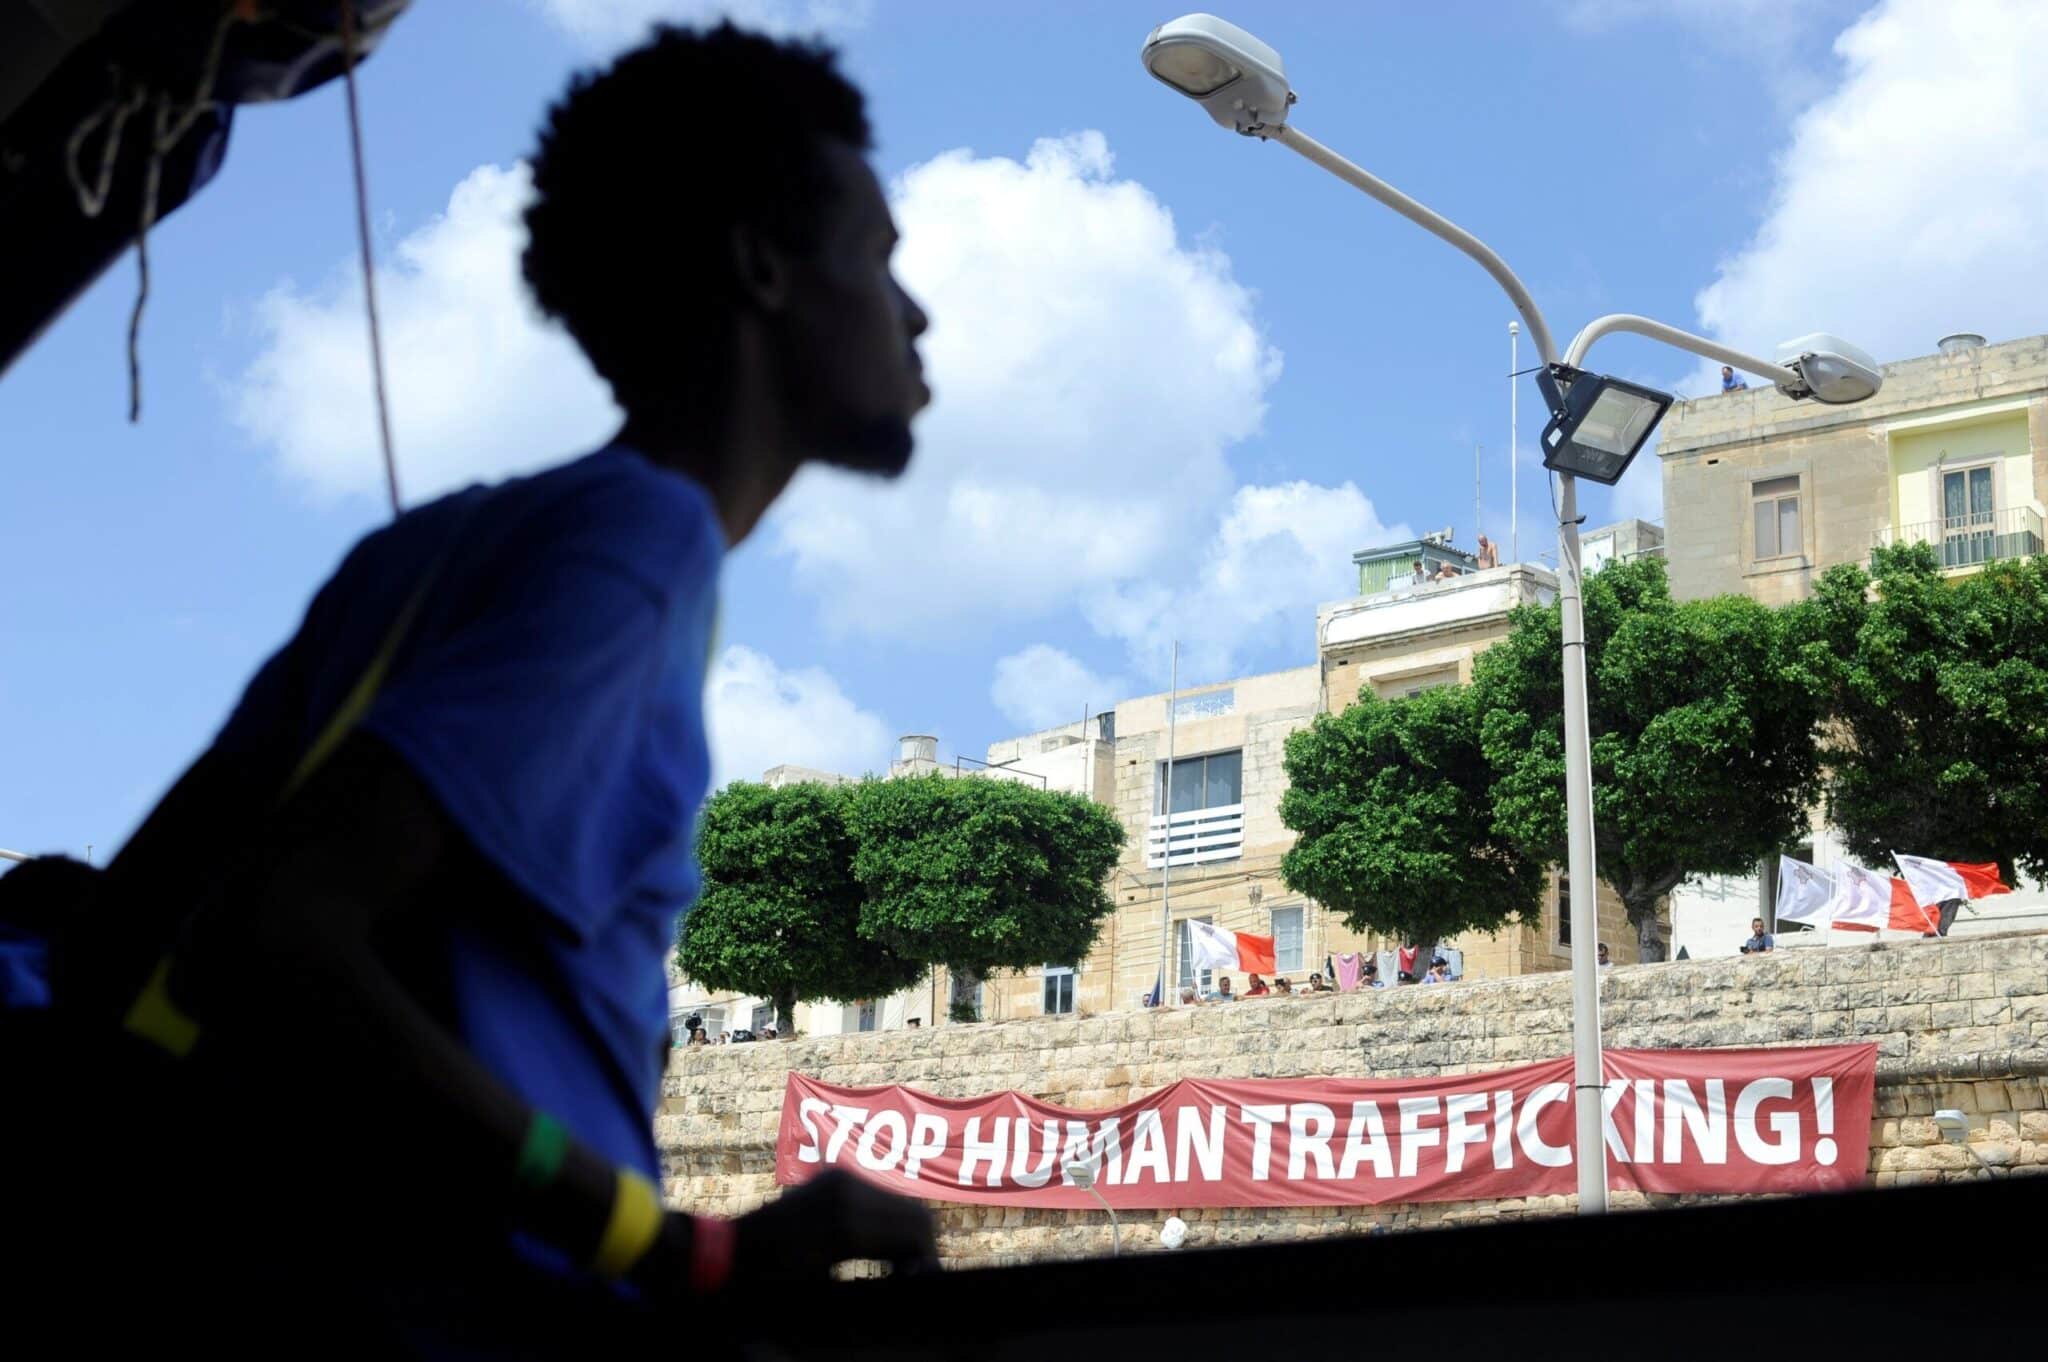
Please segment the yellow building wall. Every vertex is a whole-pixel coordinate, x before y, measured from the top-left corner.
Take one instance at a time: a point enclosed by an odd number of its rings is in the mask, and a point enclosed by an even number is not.
[[[1999,455],[1996,488],[1998,509],[2030,505],[2035,499],[2027,413],[2023,410],[1997,414],[1982,420],[1892,432],[1890,442],[1893,479],[1893,526],[1923,525],[1942,518],[1937,468],[1979,463],[1988,455]]]

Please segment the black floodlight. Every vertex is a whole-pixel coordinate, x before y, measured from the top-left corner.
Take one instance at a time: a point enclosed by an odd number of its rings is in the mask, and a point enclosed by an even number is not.
[[[1541,436],[1544,467],[1610,485],[1619,480],[1674,400],[1672,395],[1615,378],[1579,370],[1563,364],[1552,364],[1539,371],[1537,381],[1552,415]]]

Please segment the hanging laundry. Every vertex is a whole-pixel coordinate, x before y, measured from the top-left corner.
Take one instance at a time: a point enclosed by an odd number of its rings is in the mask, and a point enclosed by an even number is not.
[[[1358,989],[1363,959],[1359,953],[1349,952],[1339,954],[1335,958],[1335,964],[1338,987],[1341,992],[1348,993]]]

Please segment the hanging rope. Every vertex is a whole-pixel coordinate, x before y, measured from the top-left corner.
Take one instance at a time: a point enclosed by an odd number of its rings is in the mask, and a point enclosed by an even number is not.
[[[359,241],[368,325],[375,402],[389,500],[394,518],[401,514],[402,506],[396,468],[383,363],[380,327],[376,299],[367,187],[355,67],[357,31],[354,0],[343,0],[340,5],[343,69],[351,147]]]
[[[238,11],[230,8],[217,23],[192,96],[175,108],[168,93],[157,92],[139,203],[137,236],[138,290],[131,312],[127,341],[131,424],[139,422],[141,395],[139,340],[141,323],[150,288],[148,236],[156,218],[160,197],[163,159],[212,106],[211,98],[230,26],[238,17]],[[139,86],[124,95],[118,91],[74,129],[67,143],[66,170],[83,216],[98,217],[110,192],[124,126],[149,100],[149,91]],[[102,120],[108,123],[95,182],[88,187],[79,168],[80,151],[91,132]]]
[[[148,234],[154,222],[159,198],[163,152],[166,146],[175,144],[175,137],[166,142],[165,135],[171,124],[169,97],[159,95],[155,108],[151,149],[147,159],[139,209],[136,245],[138,272],[138,288],[132,308],[127,340],[127,354],[130,388],[129,421],[133,424],[139,423],[141,403],[141,374],[139,344],[140,328],[150,288],[150,272],[148,252]]]

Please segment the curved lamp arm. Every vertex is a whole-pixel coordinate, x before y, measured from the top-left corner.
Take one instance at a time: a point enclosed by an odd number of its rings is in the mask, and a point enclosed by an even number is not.
[[[1797,371],[1642,316],[1631,314],[1611,314],[1590,322],[1572,341],[1563,362],[1573,368],[1579,368],[1585,354],[1597,340],[1610,333],[1623,332],[1638,334],[1766,378],[1783,389],[1804,391],[1807,383]]]
[[[1541,359],[1547,364],[1557,361],[1557,353],[1548,327],[1525,286],[1497,253],[1471,234],[1292,126],[1281,124],[1260,129],[1258,135],[1278,141],[1455,247],[1477,261],[1507,293],[1527,327]]]

